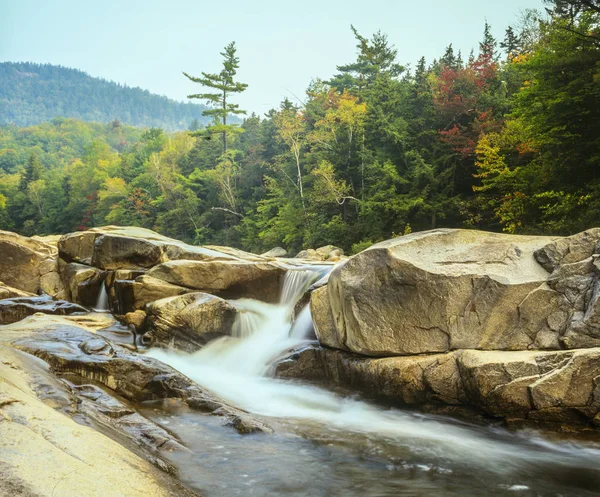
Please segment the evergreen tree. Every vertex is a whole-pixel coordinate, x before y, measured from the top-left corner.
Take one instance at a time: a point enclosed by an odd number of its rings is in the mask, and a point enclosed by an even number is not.
[[[44,167],[41,162],[37,154],[32,153],[29,158],[26,168],[20,179],[19,189],[21,192],[25,192],[30,184],[35,181],[40,180],[44,171]]]
[[[508,58],[510,58],[518,53],[521,47],[520,38],[515,32],[511,25],[506,30],[504,40],[500,43],[500,47],[506,51]]]
[[[223,68],[219,74],[202,72],[202,77],[195,77],[183,72],[185,76],[192,81],[218,91],[214,93],[204,93],[188,95],[190,99],[202,99],[214,107],[203,112],[203,116],[210,116],[214,118],[215,124],[206,127],[200,134],[206,137],[215,134],[222,134],[223,154],[227,153],[227,134],[233,132],[238,128],[238,124],[227,124],[228,115],[246,114],[245,110],[239,109],[239,104],[233,104],[228,100],[232,94],[244,92],[248,85],[234,80],[239,64],[239,59],[236,54],[237,50],[234,42],[230,42],[221,53],[223,60]]]
[[[486,19],[484,27],[484,34],[482,42],[481,41],[479,45],[479,49],[480,55],[487,56],[491,60],[498,60],[497,47],[497,42],[491,32],[491,27]]]

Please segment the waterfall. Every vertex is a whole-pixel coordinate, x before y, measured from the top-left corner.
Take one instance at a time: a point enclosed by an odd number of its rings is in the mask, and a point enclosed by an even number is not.
[[[234,336],[217,339],[192,355],[152,348],[147,354],[172,366],[208,390],[234,405],[249,412],[268,417],[304,422],[307,426],[316,424],[328,429],[345,431],[363,434],[403,446],[429,460],[440,459],[457,461],[482,469],[507,474],[518,469],[526,462],[533,465],[550,461],[561,461],[568,466],[575,451],[546,441],[537,444],[531,441],[529,446],[518,445],[515,436],[506,432],[488,431],[459,423],[452,423],[443,418],[381,408],[363,401],[342,397],[322,388],[274,378],[272,374],[274,365],[286,352],[307,342],[306,338],[311,329],[310,312],[307,308],[301,311],[293,326],[291,318],[294,306],[308,287],[322,275],[315,267],[302,270],[290,270],[286,275],[279,304],[274,305],[247,299],[231,302],[240,310],[234,328]],[[591,451],[589,456],[598,457],[599,451]]]
[[[109,307],[108,296],[106,288],[105,281],[103,281],[100,286],[100,290],[99,293],[94,310],[98,312],[108,312],[110,311]]]

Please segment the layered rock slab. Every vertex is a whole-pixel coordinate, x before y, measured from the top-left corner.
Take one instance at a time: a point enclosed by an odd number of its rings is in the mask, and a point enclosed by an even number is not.
[[[234,249],[230,249],[223,247],[204,247],[188,245],[180,241],[163,236],[151,230],[135,227],[106,226],[65,235],[58,242],[59,255],[67,262],[78,262],[97,267],[104,270],[111,270],[128,269],[132,270],[147,269],[166,261],[173,260],[243,260],[265,261],[265,258]]]
[[[407,357],[369,358],[346,352],[323,348],[309,348],[302,351],[292,360],[285,361],[278,366],[278,377],[297,378],[342,386],[397,405],[421,405],[428,404],[473,406],[485,414],[515,422],[521,421],[536,424],[600,426],[600,348],[594,348],[569,351],[488,351],[462,350],[447,353]]]
[[[278,302],[281,289],[286,269],[274,263],[261,263],[245,261],[200,261],[179,260],[163,263],[148,271],[147,276],[161,280],[176,286],[183,287],[228,298],[241,298],[246,297],[273,303]]]
[[[89,427],[77,423],[55,408],[68,405],[72,401],[62,385],[52,378],[42,362],[13,349],[0,346],[2,359],[0,363],[0,472],[0,494],[8,496],[53,496],[78,497],[84,495],[92,497],[115,497],[125,495],[135,497],[165,497],[174,495],[189,497],[196,495],[167,474],[160,470],[143,458],[102,434]]]

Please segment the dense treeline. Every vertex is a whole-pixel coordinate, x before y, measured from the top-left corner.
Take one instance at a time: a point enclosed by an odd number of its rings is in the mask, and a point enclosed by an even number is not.
[[[202,105],[178,102],[139,88],[133,88],[91,76],[79,70],[47,64],[0,62],[0,124],[14,124],[20,126],[29,126],[60,117],[68,117],[90,122],[107,123],[116,119],[130,125],[144,127],[161,127],[170,131],[187,129],[195,122],[197,126],[211,121],[201,114],[207,108]]]
[[[508,28],[504,40],[494,40],[487,23],[478,50],[465,56],[449,45],[440,58],[428,64],[422,58],[412,70],[399,66],[397,52],[380,32],[367,39],[356,31],[357,59],[339,68],[329,81],[313,81],[302,104],[286,101],[263,117],[251,115],[238,126],[219,121],[201,133],[166,134],[155,127],[144,132],[139,139],[117,147],[108,130],[102,139],[94,139],[77,159],[57,158],[55,162],[37,152],[9,167],[0,179],[0,226],[29,234],[60,232],[106,223],[135,224],[192,242],[227,244],[259,252],[279,244],[293,251],[332,243],[354,251],[396,234],[439,227],[470,227],[515,233],[569,234],[598,224],[600,208],[600,4],[595,1],[558,1],[544,13],[526,11],[518,25]],[[192,79],[206,86],[234,88],[231,98],[245,86],[234,81],[237,57],[226,49],[224,66],[228,71]]]

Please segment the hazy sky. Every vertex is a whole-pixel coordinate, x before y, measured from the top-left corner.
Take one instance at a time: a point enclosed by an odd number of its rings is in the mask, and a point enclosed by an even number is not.
[[[495,35],[502,39],[506,25],[514,24],[523,8],[542,8],[542,0],[431,0],[427,1],[373,0],[300,0],[295,2],[271,0],[167,0],[0,0],[0,61],[28,61],[53,63],[81,69],[92,75],[143,88],[180,100],[198,89],[181,74],[182,70],[198,76],[200,71],[215,72],[220,70],[220,51],[229,41],[236,40],[241,64],[238,79],[249,84],[247,91],[237,100],[245,109],[262,113],[275,106],[285,97],[302,98],[311,78],[330,78],[337,66],[354,60],[356,51],[350,23],[367,36],[381,28],[398,50],[399,62],[414,64],[423,54],[429,61],[441,55],[449,42],[466,54],[480,41],[485,18],[491,23]]]

